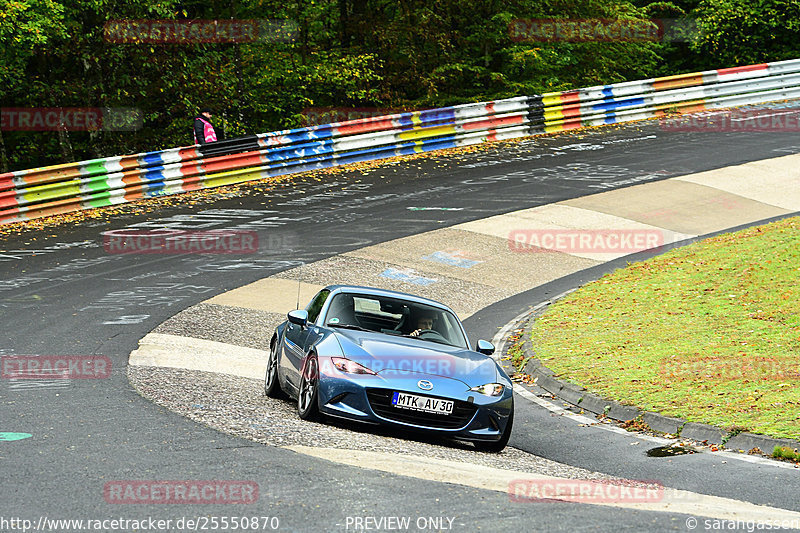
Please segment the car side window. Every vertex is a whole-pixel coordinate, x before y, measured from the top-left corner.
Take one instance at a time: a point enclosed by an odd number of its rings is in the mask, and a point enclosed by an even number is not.
[[[322,308],[330,293],[330,290],[326,289],[323,289],[314,297],[305,310],[308,312],[308,319],[309,323],[316,322]]]

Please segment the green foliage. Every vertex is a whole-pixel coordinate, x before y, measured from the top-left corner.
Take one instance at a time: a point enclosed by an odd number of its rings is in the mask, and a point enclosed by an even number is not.
[[[0,57],[0,98],[6,98],[10,88],[24,83],[23,76],[26,64],[32,59],[37,50],[47,45],[50,40],[65,36],[64,7],[53,0],[0,0]]]
[[[77,159],[146,151],[190,144],[192,119],[201,105],[215,109],[217,131],[227,137],[302,126],[304,108],[336,107],[423,108],[552,91],[799,56],[800,0],[674,0],[670,1],[624,0],[440,0],[432,3],[426,0],[236,0],[232,1],[168,0],[0,0],[0,97],[6,107],[119,107],[140,109],[144,128],[135,132],[102,131],[57,133],[2,131],[11,168],[18,169],[62,162],[71,155]],[[255,42],[176,44],[110,41],[103,28],[112,21],[165,20],[259,19],[284,21],[296,29],[291,40],[262,39]],[[588,42],[538,42],[513,33],[512,28],[531,19],[592,19],[645,21],[649,18],[695,18],[703,33],[693,44],[627,40]]]
[[[774,458],[785,459],[792,460],[790,461],[800,462],[800,454],[797,449],[793,449],[788,447],[775,446],[772,455]]]
[[[800,0],[703,0],[696,11],[700,33],[692,47],[699,57],[707,58],[705,63],[709,64],[713,61],[726,66],[735,66],[800,57]]]

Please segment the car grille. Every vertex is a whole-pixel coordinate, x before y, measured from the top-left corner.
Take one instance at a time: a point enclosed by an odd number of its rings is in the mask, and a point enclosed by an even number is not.
[[[455,429],[463,427],[469,423],[477,410],[475,404],[455,399],[453,412],[449,415],[436,414],[395,408],[391,402],[393,391],[388,389],[367,389],[367,396],[371,407],[377,415],[390,420],[404,423],[444,429]],[[450,400],[447,398],[435,397],[435,398]]]

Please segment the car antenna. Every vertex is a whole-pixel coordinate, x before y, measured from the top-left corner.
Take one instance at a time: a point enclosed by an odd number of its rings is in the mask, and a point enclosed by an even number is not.
[[[297,303],[295,309],[299,309],[300,295],[300,287],[301,283],[300,274],[300,268],[302,267],[302,263],[298,268],[298,284],[297,299]]]

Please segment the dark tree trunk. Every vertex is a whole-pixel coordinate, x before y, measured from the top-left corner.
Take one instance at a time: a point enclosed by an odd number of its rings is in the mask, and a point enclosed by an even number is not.
[[[0,173],[4,173],[9,172],[9,168],[6,150],[2,133],[2,130],[0,130]]]
[[[338,0],[339,14],[340,38],[340,43],[342,48],[347,48],[350,44],[350,37],[351,35],[349,26],[348,5],[348,0]]]
[[[58,130],[58,139],[62,157],[64,163],[74,162],[74,156],[73,151],[69,137],[69,133],[65,125],[62,120]]]

